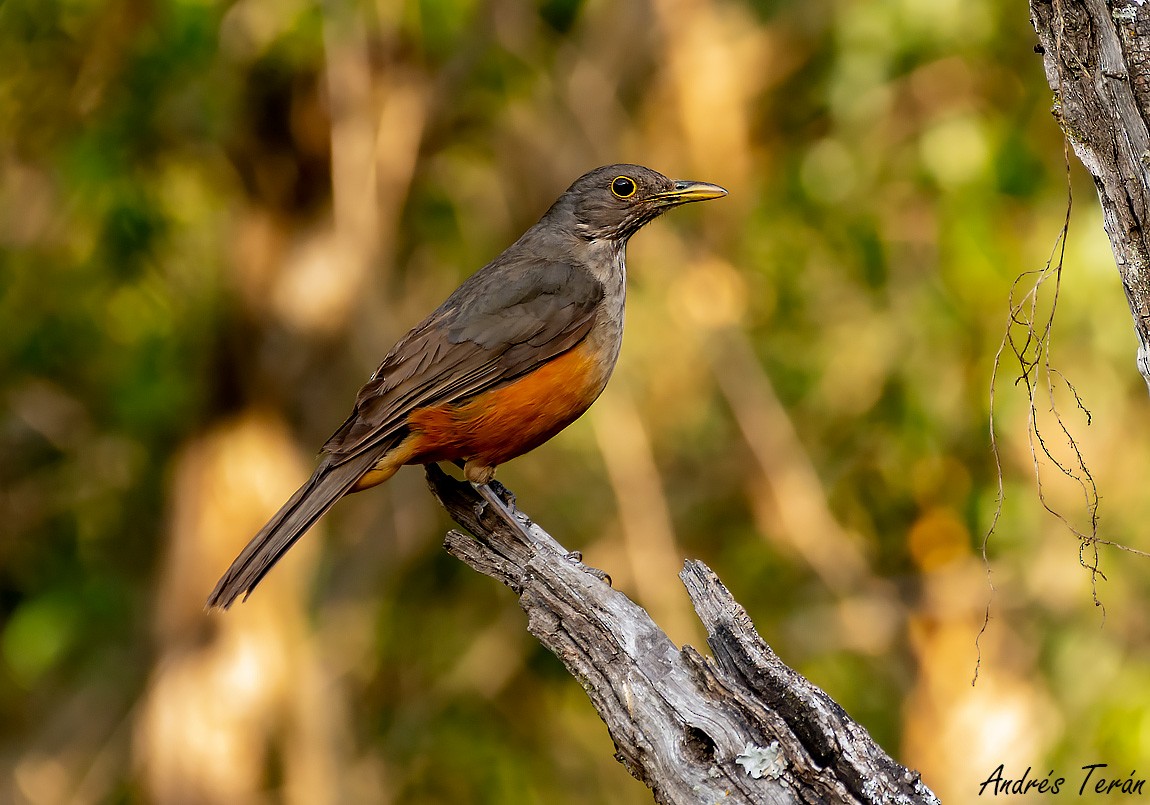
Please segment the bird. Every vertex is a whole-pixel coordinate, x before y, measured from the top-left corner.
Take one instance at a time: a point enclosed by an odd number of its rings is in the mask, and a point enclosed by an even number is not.
[[[626,290],[625,248],[630,238],[650,221],[675,206],[727,196],[725,188],[706,182],[673,180],[652,169],[631,163],[598,167],[575,180],[538,221],[501,254],[470,276],[437,308],[397,342],[357,394],[351,414],[323,446],[315,471],[253,538],[225,572],[206,601],[208,608],[228,609],[242,593],[245,600],[281,557],[342,497],[384,483],[403,465],[454,462],[488,502],[501,503],[490,487],[496,467],[543,444],[582,415],[603,391],[616,363],[622,344]]]

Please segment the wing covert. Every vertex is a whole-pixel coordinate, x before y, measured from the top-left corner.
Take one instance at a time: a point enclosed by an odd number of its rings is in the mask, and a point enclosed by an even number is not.
[[[588,334],[594,322],[596,309],[605,292],[601,283],[582,267],[562,262],[550,262],[529,267],[494,264],[472,276],[435,311],[396,344],[358,395],[353,412],[324,446],[323,451],[344,460],[402,432],[407,415],[415,408],[458,402],[511,381],[575,346]]]

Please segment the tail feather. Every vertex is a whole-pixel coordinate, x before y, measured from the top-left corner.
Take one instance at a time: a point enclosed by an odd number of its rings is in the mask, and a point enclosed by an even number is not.
[[[301,486],[261,530],[255,535],[218,582],[207,601],[207,607],[227,609],[242,593],[245,599],[275,564],[339,499],[345,495],[375,462],[371,457],[362,455],[336,465],[328,457],[317,469],[309,480]]]

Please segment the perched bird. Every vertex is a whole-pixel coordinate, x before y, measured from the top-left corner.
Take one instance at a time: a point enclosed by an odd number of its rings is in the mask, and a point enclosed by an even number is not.
[[[680,204],[724,197],[728,192],[715,184],[671,180],[651,169],[628,163],[599,167],[576,180],[538,221],[504,252],[474,274],[394,346],[358,394],[352,413],[322,448],[322,458],[313,475],[256,534],[219,581],[208,599],[208,607],[229,607],[240,594],[249,594],[284,553],[342,496],[385,482],[403,465],[451,461],[462,466],[464,475],[490,502],[500,503],[488,486],[498,465],[540,446],[584,413],[604,389],[618,357],[622,340],[626,281],[625,247],[630,237],[661,213]]]

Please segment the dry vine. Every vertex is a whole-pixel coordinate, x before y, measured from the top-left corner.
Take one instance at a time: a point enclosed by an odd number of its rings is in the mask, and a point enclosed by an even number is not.
[[[1030,0],[1031,20],[1038,35],[1048,81],[1055,98],[1053,113],[1063,130],[1067,191],[1066,215],[1045,268],[1020,274],[1011,287],[1009,316],[1004,338],[995,356],[990,389],[990,437],[997,475],[997,505],[981,546],[992,600],[995,592],[987,546],[998,525],[1004,499],[1003,471],[994,418],[996,384],[1007,349],[1020,370],[1016,382],[1025,385],[1028,398],[1028,438],[1040,504],[1070,530],[1079,541],[1079,563],[1091,573],[1092,599],[1106,618],[1097,583],[1106,578],[1100,567],[1099,546],[1108,546],[1143,557],[1150,554],[1099,536],[1099,491],[1078,444],[1055,402],[1056,390],[1065,386],[1090,425],[1091,415],[1074,385],[1051,362],[1051,336],[1063,269],[1073,201],[1069,173],[1069,152],[1071,147],[1096,181],[1107,229],[1139,337],[1138,367],[1150,386],[1150,279],[1147,249],[1141,233],[1146,231],[1149,188],[1144,167],[1150,144],[1143,111],[1149,75],[1144,54],[1150,38],[1150,10],[1140,1],[1108,4],[1103,0]],[[1084,494],[1089,527],[1078,528],[1048,500],[1042,477],[1043,456],[1053,464],[1058,472],[1077,483]],[[1065,462],[1054,455],[1039,423],[1039,402],[1049,410],[1073,457]],[[1040,303],[1041,288],[1052,281],[1053,291],[1047,309]],[[990,599],[976,643],[976,650],[990,620]],[[1018,294],[1026,277],[1035,277],[1022,296]],[[1017,328],[1022,328],[1025,338],[1016,338]],[[977,681],[980,650],[973,679]]]

